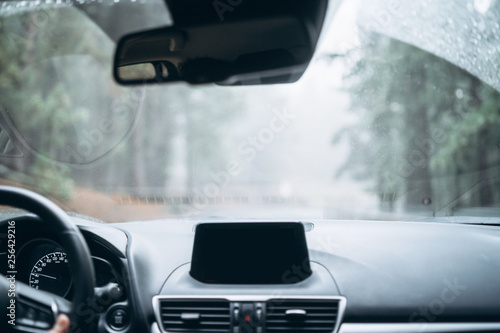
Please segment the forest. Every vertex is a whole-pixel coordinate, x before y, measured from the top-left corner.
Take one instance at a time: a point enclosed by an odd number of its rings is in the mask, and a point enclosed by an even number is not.
[[[166,182],[171,148],[176,142],[175,137],[182,131],[189,152],[196,153],[197,158],[209,158],[218,153],[203,144],[208,140],[217,140],[217,131],[223,130],[224,122],[231,117],[233,100],[225,94],[220,96],[217,89],[208,92],[189,88],[185,85],[171,87],[166,94],[161,87],[119,87],[111,77],[111,66],[114,43],[84,15],[74,8],[46,10],[42,12],[29,12],[0,18],[2,35],[8,38],[0,38],[0,97],[2,129],[6,136],[4,144],[14,145],[22,159],[3,154],[0,161],[4,167],[3,177],[44,193],[49,193],[62,199],[71,197],[74,185],[112,192],[128,189],[134,194],[141,194],[138,189],[158,186]],[[206,119],[221,118],[219,129],[206,127]],[[217,101],[218,108],[203,109],[208,100]],[[187,155],[188,163],[195,158]],[[64,11],[66,15],[60,15],[57,11]],[[48,23],[51,17],[59,18]],[[238,98],[237,92],[231,97]]]
[[[352,148],[348,159],[338,173],[350,173],[357,180],[371,180],[371,191],[378,194],[382,207],[392,210],[396,201],[407,210],[416,210],[425,205],[436,207],[435,213],[450,214],[462,207],[490,207],[500,202],[499,166],[500,158],[500,93],[474,76],[441,58],[406,43],[374,33],[368,41],[358,49],[358,58],[345,78],[346,88],[351,96],[351,110],[359,115],[360,121],[334,136],[334,143],[344,140],[348,141]]]

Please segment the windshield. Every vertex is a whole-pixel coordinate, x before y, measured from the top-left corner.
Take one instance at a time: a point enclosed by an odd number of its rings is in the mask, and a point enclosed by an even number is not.
[[[110,71],[117,39],[124,34],[173,24],[163,1],[49,1],[0,2],[0,183],[30,188],[51,198],[66,210],[111,222],[161,218],[370,219],[400,220],[420,217],[462,215],[499,217],[500,198],[499,161],[500,147],[499,42],[500,2],[485,0],[440,2],[344,1],[325,26],[316,55],[303,77],[295,84],[233,87],[179,84],[127,87],[116,85]]]

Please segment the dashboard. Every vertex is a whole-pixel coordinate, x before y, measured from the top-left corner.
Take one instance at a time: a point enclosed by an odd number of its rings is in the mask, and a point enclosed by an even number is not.
[[[197,226],[211,221],[149,221],[108,224],[94,222],[78,217],[72,217],[88,244],[95,270],[96,293],[93,316],[97,332],[127,333],[132,332],[225,332],[229,333],[310,332],[500,332],[500,227],[417,222],[319,221],[301,223],[306,253],[298,251],[300,262],[296,263],[286,254],[301,246],[300,237],[285,251],[279,251],[279,244],[286,244],[285,238],[265,246],[277,246],[263,251],[264,244],[260,239],[253,244],[245,240],[229,243],[233,248],[230,256],[224,254],[224,249],[213,250],[210,266],[218,265],[214,255],[224,264],[217,269],[228,274],[215,274],[220,281],[203,280],[202,270],[193,275],[193,261],[198,261],[196,252],[205,253],[216,245],[196,250]],[[0,226],[5,227],[7,220],[16,219],[16,235],[18,279],[33,288],[47,291],[69,299],[74,288],[70,273],[71,265],[60,242],[45,222],[33,215],[3,217]],[[266,251],[276,254],[272,260],[284,260],[291,268],[280,283],[270,276],[272,262],[253,258],[265,255]],[[264,280],[251,280],[251,269],[243,275],[231,271],[244,269],[245,262],[255,267],[265,262],[264,270],[257,269]],[[0,268],[6,273],[6,251],[0,252]],[[274,226],[278,224],[261,221],[259,223]],[[232,223],[236,229],[245,223]]]

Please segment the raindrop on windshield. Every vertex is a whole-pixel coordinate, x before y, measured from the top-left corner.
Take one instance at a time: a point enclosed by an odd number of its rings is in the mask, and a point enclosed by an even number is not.
[[[426,206],[427,206],[432,204],[432,200],[428,197],[426,197],[422,199],[422,204]]]

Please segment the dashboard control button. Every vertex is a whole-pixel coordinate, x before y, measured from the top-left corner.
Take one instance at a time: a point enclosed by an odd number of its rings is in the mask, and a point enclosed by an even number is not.
[[[49,323],[42,321],[35,321],[33,325],[35,327],[41,329],[49,329],[51,326],[50,327]]]
[[[43,322],[45,323],[50,327],[49,323],[53,323],[54,321],[54,314],[50,312],[42,311],[40,311],[38,315],[38,320],[39,322]]]
[[[126,309],[122,307],[119,307],[114,309],[109,312],[107,317],[108,323],[111,328],[115,330],[121,330],[128,326],[129,320],[129,315]]]
[[[255,307],[254,303],[242,303],[241,305],[241,309],[238,323],[240,328],[240,332],[243,333],[255,333],[256,326],[257,324],[255,321]]]
[[[257,308],[256,313],[256,318],[258,323],[261,323],[262,321],[262,316],[263,312],[261,308]]]
[[[54,321],[54,315],[50,307],[45,307],[44,305],[32,302],[28,302],[24,300],[20,300],[17,304],[17,311],[18,317],[17,322],[21,325],[29,327],[27,328],[40,329],[49,329],[52,325]]]

